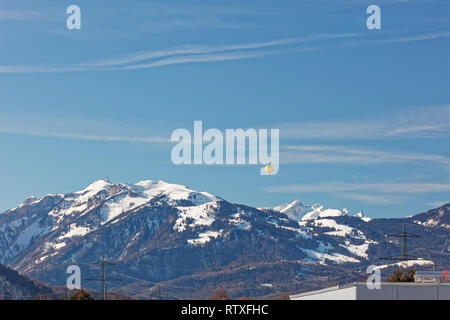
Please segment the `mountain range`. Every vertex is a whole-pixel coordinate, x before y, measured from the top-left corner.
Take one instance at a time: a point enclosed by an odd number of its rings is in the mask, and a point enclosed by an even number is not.
[[[208,298],[220,287],[225,288],[231,297],[274,297],[285,292],[299,292],[339,283],[367,279],[366,269],[370,264],[378,265],[383,275],[396,266],[395,262],[381,262],[380,257],[398,255],[400,251],[400,239],[384,236],[402,231],[403,224],[411,232],[421,236],[408,241],[409,254],[433,260],[437,267],[450,265],[448,235],[450,227],[450,204],[410,217],[390,219],[371,219],[360,212],[351,215],[347,209],[328,209],[319,204],[308,206],[298,200],[271,208],[258,208],[229,202],[207,192],[199,192],[185,186],[159,181],[146,180],[134,184],[112,183],[107,180],[97,180],[81,191],[64,194],[49,194],[38,199],[33,197],[27,199],[17,207],[0,214],[0,262],[29,277],[57,286],[64,286],[67,278],[66,267],[77,264],[82,270],[83,286],[99,289],[99,283],[84,279],[98,276],[99,270],[91,266],[103,256],[116,264],[106,272],[123,281],[107,285],[136,298],[148,298],[157,295],[173,299]],[[408,263],[432,269],[431,260],[417,259]]]

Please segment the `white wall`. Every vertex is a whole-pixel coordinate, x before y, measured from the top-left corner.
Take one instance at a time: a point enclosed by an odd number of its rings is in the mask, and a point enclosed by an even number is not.
[[[440,286],[438,290],[438,300],[450,300],[450,285],[448,286]]]
[[[301,297],[293,297],[290,299],[295,300],[356,300],[356,286],[346,288],[333,290],[310,295],[303,296]]]
[[[417,284],[413,285],[407,284],[402,284],[396,285],[383,283],[381,289],[370,290],[364,285],[358,283],[357,292],[357,299],[360,300],[439,300],[450,300],[450,286],[446,286],[434,284]]]
[[[358,284],[357,287],[357,299],[360,300],[397,300],[397,290],[396,286],[389,285],[385,285],[383,284],[380,289],[371,289],[373,290],[368,289],[366,285],[362,285]]]
[[[408,284],[404,283],[398,284],[382,283],[381,289],[375,289],[369,290],[365,283],[359,283],[354,286],[340,289],[325,289],[308,295],[300,296],[291,296],[291,300],[450,300],[450,285],[424,284]]]

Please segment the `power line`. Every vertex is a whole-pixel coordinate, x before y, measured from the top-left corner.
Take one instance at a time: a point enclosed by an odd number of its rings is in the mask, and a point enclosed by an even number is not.
[[[418,238],[421,236],[416,234],[406,232],[406,226],[407,225],[403,224],[402,232],[401,233],[389,234],[385,236],[388,237],[394,237],[401,238],[401,254],[398,256],[396,256],[382,257],[378,259],[382,260],[403,261],[414,260],[419,259],[416,257],[408,254],[407,249],[407,238]]]
[[[161,286],[162,285],[158,284],[158,289],[156,295],[159,301],[160,300],[162,300],[160,299],[164,296],[168,296],[167,293],[161,291]],[[152,293],[149,294],[152,296]]]
[[[168,293],[161,290],[161,284],[159,284],[157,285],[157,289],[155,293],[153,292],[154,290],[154,286],[152,282],[142,279],[134,277],[118,272],[114,271],[113,273],[123,277],[128,278],[133,280],[150,284],[153,287],[148,294],[151,297],[157,296],[155,297],[159,300],[160,300],[164,297],[168,297],[169,295]],[[188,288],[192,288],[190,287],[183,287],[183,289]]]
[[[91,281],[100,281],[101,283],[102,300],[106,300],[107,286],[107,281],[121,281],[121,279],[110,277],[106,275],[106,266],[109,265],[115,265],[115,263],[108,262],[106,258],[102,256],[99,263],[94,263],[90,265],[92,265],[101,267],[101,274],[99,278],[87,278],[84,280]]]

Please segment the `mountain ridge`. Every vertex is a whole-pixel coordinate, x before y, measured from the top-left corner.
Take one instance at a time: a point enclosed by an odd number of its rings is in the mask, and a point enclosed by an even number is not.
[[[38,297],[41,295],[49,295],[54,293],[51,288],[43,284],[38,283],[25,277],[21,275],[17,272],[11,269],[6,266],[0,264],[0,300],[20,300],[25,299],[30,300]]]
[[[84,268],[83,272],[94,273],[86,266],[104,256],[117,262],[116,272],[145,281],[149,285],[182,284],[188,287],[198,282],[205,282],[196,294],[188,290],[167,290],[176,292],[178,298],[205,298],[217,283],[231,283],[230,292],[236,295],[262,296],[277,292],[316,287],[324,281],[354,280],[371,263],[377,262],[378,256],[395,254],[398,246],[384,238],[385,233],[399,230],[404,222],[410,229],[424,236],[426,244],[439,249],[448,230],[449,204],[432,211],[407,218],[389,219],[369,219],[361,212],[351,216],[347,209],[325,209],[322,205],[304,206],[299,200],[272,208],[258,208],[232,203],[206,192],[199,192],[184,186],[160,181],[146,180],[133,184],[123,183],[113,184],[106,180],[97,180],[81,191],[63,194],[49,194],[38,199],[30,198],[17,207],[0,215],[0,263],[7,263],[26,275],[57,285],[65,284],[65,267],[71,264],[78,264]],[[286,271],[284,275],[277,275],[279,285],[267,286],[268,281],[275,276],[275,266]],[[124,284],[123,289],[136,290],[136,282]],[[442,238],[432,239],[429,234],[431,229]],[[448,263],[448,256],[438,257],[439,263]],[[343,275],[333,274],[337,267]],[[202,280],[207,274],[211,280]],[[145,293],[149,288],[138,289]],[[248,273],[255,276],[243,276]]]

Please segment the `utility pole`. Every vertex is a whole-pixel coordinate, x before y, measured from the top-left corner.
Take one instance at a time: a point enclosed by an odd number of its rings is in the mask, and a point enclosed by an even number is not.
[[[406,227],[404,223],[402,229],[403,229],[401,233],[391,234],[385,235],[388,237],[394,237],[401,238],[401,254],[398,256],[383,257],[379,259],[381,260],[385,260],[402,261],[414,260],[418,258],[417,257],[409,255],[407,251],[407,238],[418,238],[421,236],[419,235],[406,232]]]
[[[161,300],[161,298],[163,294],[161,290],[161,286],[162,285],[158,284],[158,300]]]
[[[168,295],[167,293],[162,291],[161,289],[161,285],[159,284],[158,283],[157,289],[155,293],[151,292],[150,293],[150,297],[152,297],[156,296],[157,299],[160,300],[164,297],[167,297]]]
[[[450,246],[447,245],[448,241],[448,239],[446,239],[445,243],[441,251],[441,254],[445,254],[446,250],[448,253]]]
[[[107,281],[121,281],[121,279],[109,277],[106,274],[106,266],[109,265],[115,265],[115,263],[110,263],[112,262],[107,261],[106,257],[101,256],[99,263],[94,263],[91,265],[96,266],[100,266],[101,268],[101,276],[98,278],[88,278],[84,280],[91,281],[97,281],[101,282],[101,284],[102,300],[106,300],[107,290]]]

